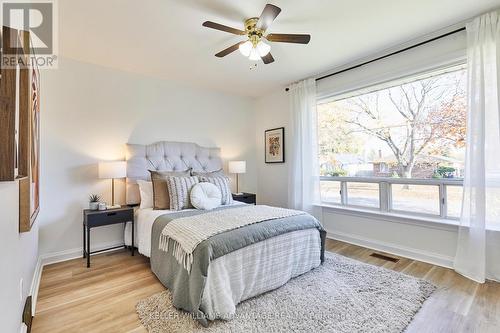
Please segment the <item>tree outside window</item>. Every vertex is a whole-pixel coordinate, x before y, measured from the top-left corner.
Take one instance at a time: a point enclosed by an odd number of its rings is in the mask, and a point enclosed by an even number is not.
[[[318,105],[319,144],[321,175],[328,175],[364,177],[438,178],[457,178],[462,176],[463,170],[466,124],[466,73],[464,69],[460,69],[401,84],[388,88]]]

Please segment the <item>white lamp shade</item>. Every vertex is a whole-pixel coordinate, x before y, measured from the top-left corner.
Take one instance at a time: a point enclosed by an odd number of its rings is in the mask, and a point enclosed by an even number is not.
[[[98,174],[99,178],[103,179],[120,178],[125,178],[126,176],[126,162],[124,161],[113,161],[111,162],[100,162],[98,165]]]
[[[246,161],[230,161],[229,164],[229,173],[240,174],[245,173],[246,171]]]
[[[259,53],[256,48],[252,48],[249,55],[249,59],[253,61],[256,61],[261,59],[260,55],[259,54]]]
[[[239,50],[243,56],[247,57],[249,56],[251,51],[253,47],[253,46],[252,42],[248,41],[247,41],[244,43],[239,45]]]
[[[259,54],[262,57],[266,56],[270,51],[271,50],[271,46],[265,43],[261,40],[262,41],[259,41],[256,47]]]

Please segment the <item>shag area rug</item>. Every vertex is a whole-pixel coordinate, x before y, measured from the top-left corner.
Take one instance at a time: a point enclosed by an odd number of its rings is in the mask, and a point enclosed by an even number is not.
[[[171,296],[168,290],[154,295],[141,301],[135,306],[142,324],[151,332],[315,332],[401,332],[405,329],[424,302],[435,291],[435,286],[426,281],[389,270],[356,261],[337,254],[325,253],[326,260],[323,265],[305,274],[291,280],[282,287],[246,301],[238,305],[234,318],[229,321],[218,320],[210,323],[208,328],[204,328],[187,313],[174,308],[171,301]]]

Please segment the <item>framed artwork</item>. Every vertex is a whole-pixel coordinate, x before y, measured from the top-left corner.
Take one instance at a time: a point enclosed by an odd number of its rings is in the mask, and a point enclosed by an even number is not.
[[[35,61],[33,62],[31,70],[31,86],[30,123],[31,121],[30,127],[31,131],[30,136],[31,141],[30,148],[30,194],[31,201],[30,204],[30,215],[31,225],[34,222],[38,214],[40,206],[40,83],[39,72]]]
[[[20,175],[19,164],[20,117],[19,92],[19,85],[20,65],[16,62],[10,62],[12,58],[17,58],[17,49],[19,41],[18,37],[17,30],[4,26],[2,28],[2,37],[0,41],[1,62],[9,64],[1,66],[0,95],[0,181],[14,181]]]
[[[19,161],[20,155],[19,157],[20,125],[20,104],[18,99],[16,99],[15,108],[15,117],[14,140],[14,178],[17,178],[19,175]],[[20,68],[19,63],[16,67],[16,79],[20,77]],[[20,96],[20,88],[16,81],[16,96]]]
[[[14,58],[14,65],[1,67],[2,77],[0,81],[0,181],[18,181],[19,187],[19,232],[29,232],[37,217],[40,207],[40,74],[33,56],[29,31],[18,30],[3,26],[2,31],[2,48],[1,57],[4,62]]]
[[[279,128],[271,129],[265,131],[265,163],[285,163],[285,145],[284,126]]]

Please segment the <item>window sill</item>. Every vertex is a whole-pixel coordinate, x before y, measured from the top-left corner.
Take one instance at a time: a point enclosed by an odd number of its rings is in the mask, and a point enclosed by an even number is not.
[[[451,220],[438,218],[391,213],[382,212],[374,210],[351,207],[340,206],[324,203],[319,203],[314,206],[320,207],[328,211],[346,215],[354,216],[358,217],[369,218],[391,222],[418,225],[442,230],[457,231],[459,226],[459,220]]]

